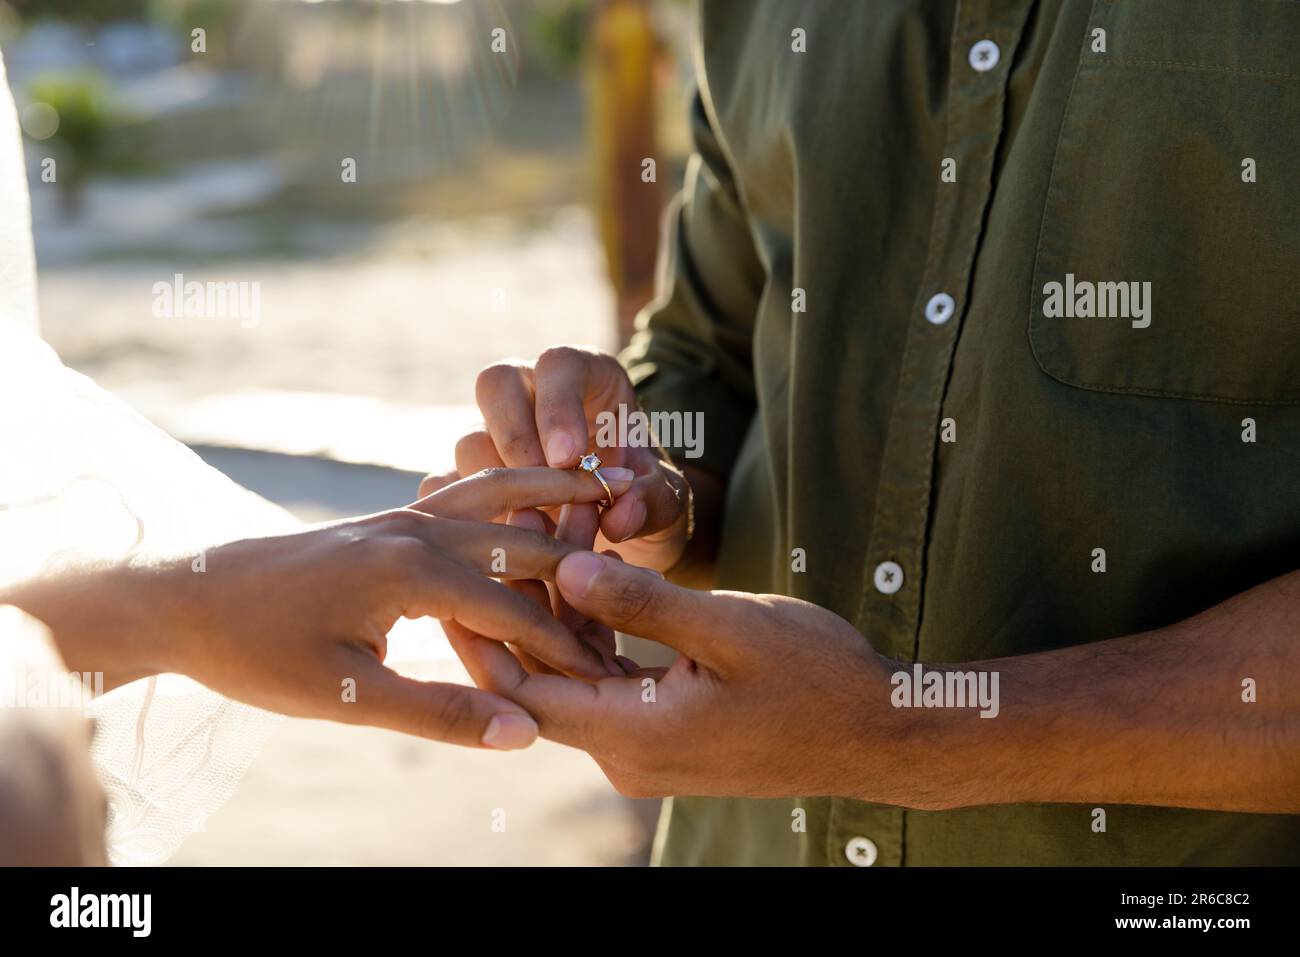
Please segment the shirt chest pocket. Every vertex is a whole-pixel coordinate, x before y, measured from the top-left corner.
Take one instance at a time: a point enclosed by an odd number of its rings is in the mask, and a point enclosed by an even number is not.
[[[1097,0],[1060,131],[1036,253],[1028,339],[1041,370],[1068,385],[1102,391],[1253,404],[1300,404],[1300,298],[1295,287],[1300,256],[1300,74],[1300,3],[1277,0]]]

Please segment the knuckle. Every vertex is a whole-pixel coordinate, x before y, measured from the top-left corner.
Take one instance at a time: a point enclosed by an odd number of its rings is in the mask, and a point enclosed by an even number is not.
[[[473,482],[482,486],[482,491],[490,495],[492,499],[502,511],[513,511],[515,507],[516,492],[519,483],[517,471],[506,467],[498,466],[491,466],[475,473],[470,477]]]
[[[396,535],[407,538],[416,537],[422,533],[431,519],[425,514],[409,508],[393,509],[387,515],[386,530]]]
[[[358,523],[357,529],[339,534],[335,539],[341,552],[353,567],[365,569],[373,568],[388,555],[388,541],[386,535],[389,519],[384,515]]]
[[[617,391],[622,389],[631,390],[632,384],[626,368],[615,355],[601,351],[593,357],[593,373]],[[635,403],[635,397],[630,400]]]
[[[682,494],[678,488],[667,474],[661,474],[655,476],[647,485],[644,493],[647,503],[657,515],[667,516],[676,516],[680,514],[685,505]]]
[[[547,568],[553,573],[555,568],[562,559],[576,550],[576,546],[567,543],[551,535],[539,531],[534,533],[533,541],[536,545]]]
[[[518,382],[521,375],[522,369],[520,365],[510,362],[497,362],[486,367],[477,374],[475,386],[476,396],[481,401],[492,396]]]
[[[539,396],[538,404],[545,427],[550,428],[574,426],[579,425],[578,416],[571,413],[571,404],[580,403],[582,396],[576,395],[576,389],[574,393],[562,394],[552,391]]]
[[[578,347],[567,345],[556,345],[548,348],[541,353],[537,361],[538,367],[548,366],[567,367],[587,363],[592,357],[590,353]]]
[[[394,542],[391,550],[393,562],[410,576],[422,577],[430,568],[431,551],[423,541],[413,538],[402,538]]]
[[[496,438],[495,443],[503,459],[516,464],[532,459],[537,446],[537,440],[533,426],[530,421],[525,429],[514,425],[503,426],[500,433]]]
[[[372,526],[369,533],[350,537],[346,544],[351,561],[358,566],[366,568],[385,578],[399,578],[404,582],[414,573],[422,573],[427,570],[431,553],[423,538],[430,524],[435,524],[439,521],[409,508],[382,514],[377,525]]]
[[[492,443],[489,433],[484,429],[471,432],[460,437],[456,442],[454,448],[454,455],[457,463],[482,460]]]
[[[627,378],[627,373],[625,368],[615,355],[605,352],[598,352],[591,356],[592,361],[615,375],[623,378]]]
[[[442,738],[466,729],[475,719],[474,708],[468,690],[455,686],[449,686],[444,693],[432,698],[421,715],[421,726],[424,736],[431,738]]]
[[[692,501],[693,495],[692,489],[689,481],[681,470],[669,460],[660,458],[660,463],[666,484],[672,497],[680,507],[686,507]]]
[[[418,498],[422,499],[435,493],[459,481],[460,477],[458,469],[454,469],[441,473],[430,473],[421,479],[418,489]]]
[[[380,533],[387,529],[392,518],[393,508],[385,511],[370,514],[347,521],[330,529],[334,535],[344,535],[354,539],[358,537]]]
[[[431,569],[430,552],[423,542],[412,538],[397,538],[385,542],[385,552],[377,567],[395,586],[406,587],[418,584],[425,580]]]
[[[622,625],[632,625],[645,618],[647,612],[655,598],[655,584],[644,575],[631,575],[608,597],[608,608],[612,619]]]
[[[516,525],[512,527],[508,544],[514,563],[512,568],[516,576],[543,579],[553,579],[556,566],[567,551],[565,546],[556,539],[543,532]],[[516,511],[516,516],[528,513]]]
[[[541,632],[549,632],[551,625],[555,620],[549,609],[537,602],[519,595],[520,601],[520,608],[522,623],[530,634]]]

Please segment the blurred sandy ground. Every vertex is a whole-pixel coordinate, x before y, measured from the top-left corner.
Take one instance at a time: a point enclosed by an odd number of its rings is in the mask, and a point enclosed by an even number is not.
[[[156,254],[136,248],[129,259],[78,258],[61,261],[54,228],[37,229],[43,332],[66,362],[116,392],[137,398],[148,412],[168,409],[176,402],[252,389],[345,394],[420,404],[472,403],[474,376],[485,364],[506,357],[532,357],[555,342],[580,342],[608,349],[614,345],[613,300],[590,218],[582,207],[570,206],[539,214],[526,224],[512,218],[485,217],[443,222],[418,218],[391,225],[295,224],[295,255],[229,258],[219,244],[244,239],[253,247],[259,228],[227,223],[233,238],[209,221],[184,230],[195,245]],[[179,273],[187,280],[259,283],[260,322],[246,329],[239,318],[154,318],[152,286]],[[55,218],[41,208],[52,200],[39,190],[33,197],[38,223]]]
[[[379,510],[411,501],[421,471],[450,467],[453,439],[473,420],[472,395],[476,370],[496,357],[532,355],[560,340],[611,346],[611,303],[593,230],[581,210],[559,211],[523,231],[484,220],[450,229],[398,228],[337,239],[338,249],[314,259],[242,261],[225,272],[209,266],[202,277],[261,280],[265,313],[257,329],[240,329],[232,320],[156,320],[150,313],[151,284],[167,274],[161,262],[81,263],[42,268],[40,291],[46,336],[69,364],[89,374],[187,441],[232,478],[312,521]],[[519,754],[473,752],[375,730],[286,719],[233,797],[173,858],[175,865],[641,864],[647,857],[656,803],[621,799],[586,755],[545,742]],[[320,456],[283,453],[340,450],[377,465],[348,464]],[[506,309],[492,310],[492,289],[506,288]],[[492,828],[502,810],[505,832]]]

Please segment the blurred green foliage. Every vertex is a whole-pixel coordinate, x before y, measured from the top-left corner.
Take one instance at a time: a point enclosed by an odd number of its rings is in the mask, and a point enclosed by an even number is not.
[[[151,19],[175,30],[189,51],[192,40],[191,31],[200,26],[206,33],[206,52],[203,60],[208,66],[229,67],[236,58],[235,41],[240,15],[248,11],[250,0],[153,0],[151,7]]]
[[[45,74],[34,79],[27,88],[27,99],[49,105],[57,112],[59,121],[56,132],[45,141],[58,164],[57,182],[66,214],[74,217],[79,211],[85,185],[97,174],[129,166],[129,158],[111,145],[109,129],[121,119],[110,102],[102,78],[91,72]]]
[[[591,0],[543,0],[532,13],[531,30],[538,51],[546,66],[556,73],[568,75],[576,71],[580,64],[583,56],[588,23],[593,5]]]
[[[210,31],[214,29],[229,26],[241,12],[241,8],[247,8],[248,0],[154,0],[149,4],[151,19],[171,24],[187,33],[193,26],[202,26]]]
[[[137,19],[145,17],[150,11],[156,0],[10,0],[23,19],[54,18],[77,22],[95,24],[124,19]]]
[[[123,20],[146,20],[171,25],[187,36],[193,26],[202,26],[210,32],[228,27],[246,6],[249,0],[0,0],[0,6],[7,5],[25,21],[32,22],[43,19],[55,19],[90,27]]]

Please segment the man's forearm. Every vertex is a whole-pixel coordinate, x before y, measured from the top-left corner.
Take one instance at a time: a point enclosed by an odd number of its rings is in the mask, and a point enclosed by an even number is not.
[[[970,709],[900,709],[896,715],[911,797],[899,803],[934,808],[1023,802],[1136,804],[1254,812],[1300,812],[1300,575],[1299,571],[1262,585],[1190,619],[1157,631],[1046,652],[956,666],[934,666],[941,670],[998,672],[1000,696],[998,717],[984,720]]]

